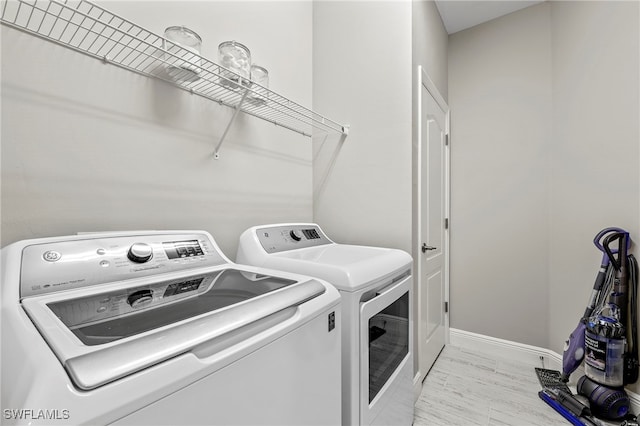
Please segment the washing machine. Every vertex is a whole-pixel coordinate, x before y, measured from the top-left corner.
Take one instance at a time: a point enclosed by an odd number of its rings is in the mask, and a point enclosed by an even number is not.
[[[298,224],[259,225],[246,230],[240,237],[236,262],[309,275],[326,280],[340,291],[342,299],[343,321],[342,339],[343,361],[343,386],[342,425],[411,425],[413,421],[414,400],[412,389],[413,372],[412,315],[412,257],[402,250],[341,244],[333,242],[316,223]]]
[[[89,234],[21,241],[2,248],[2,284],[1,389],[3,424],[222,425],[329,425],[341,422],[341,323],[340,296],[337,290],[322,280],[298,274],[234,264],[220,250],[211,235],[203,231],[147,232]]]

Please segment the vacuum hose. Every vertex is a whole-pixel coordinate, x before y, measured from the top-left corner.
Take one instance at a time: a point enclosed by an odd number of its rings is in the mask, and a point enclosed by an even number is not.
[[[624,384],[634,383],[638,380],[640,361],[639,363],[638,345],[637,338],[638,340],[637,325],[638,318],[637,311],[637,283],[638,265],[634,255],[628,255],[629,269],[629,274],[631,286],[629,293],[630,309],[630,313],[629,317],[631,331],[629,339],[627,341],[628,349],[625,355],[624,374]]]

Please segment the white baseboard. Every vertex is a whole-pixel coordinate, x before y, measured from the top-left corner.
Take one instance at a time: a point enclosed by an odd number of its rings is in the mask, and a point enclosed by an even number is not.
[[[562,366],[562,355],[548,349],[492,337],[452,328],[450,328],[450,345],[469,350],[473,350],[485,353],[500,358],[506,358],[530,364],[537,367],[543,367],[540,358],[542,356],[544,360],[544,368],[557,370],[561,370]],[[640,395],[630,390],[626,389],[630,402],[632,412],[636,414],[640,413]]]
[[[422,382],[420,379],[420,372],[417,372],[413,379],[414,400],[414,403],[418,401],[419,398],[422,391]]]
[[[457,329],[450,328],[450,341],[452,346],[468,349],[477,350],[497,357],[506,358],[533,365],[536,367],[542,367],[541,357],[543,357],[544,363],[544,368],[560,370],[562,363],[562,356],[550,350],[534,346],[506,340]]]

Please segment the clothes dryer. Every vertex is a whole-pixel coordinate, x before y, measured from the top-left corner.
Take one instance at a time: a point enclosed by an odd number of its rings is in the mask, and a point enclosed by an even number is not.
[[[234,264],[224,256],[209,233],[201,231],[166,231],[92,234],[28,240],[12,244],[2,249],[2,304],[1,369],[3,424],[51,424],[184,425],[195,424],[228,425],[249,424],[262,425],[329,425],[341,422],[341,320],[339,292],[325,282],[297,274]]]
[[[316,223],[299,224],[276,224],[252,227],[241,234],[236,261],[241,263],[310,275],[327,281],[339,290],[342,298],[343,320],[342,348],[343,352],[342,425],[412,425],[414,401],[412,382],[413,378],[412,307],[412,258],[406,252],[394,249],[340,244],[331,241]]]

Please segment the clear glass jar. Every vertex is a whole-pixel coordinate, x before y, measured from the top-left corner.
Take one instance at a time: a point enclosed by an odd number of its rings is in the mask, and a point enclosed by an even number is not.
[[[257,65],[251,65],[251,81],[255,84],[252,84],[250,93],[248,95],[249,100],[255,104],[262,104],[266,103],[268,96],[269,77],[268,72],[264,67]]]
[[[251,60],[250,50],[242,44],[235,41],[227,41],[220,44],[218,49],[220,65],[230,71],[222,69],[220,73],[220,83],[225,86],[235,88],[241,85],[248,86],[250,82]]]
[[[165,60],[167,64],[167,69],[170,75],[176,79],[186,81],[193,81],[199,79],[198,75],[201,71],[201,58],[200,54],[201,50],[202,40],[198,34],[186,27],[182,26],[171,26],[166,29],[164,34],[165,40]]]

